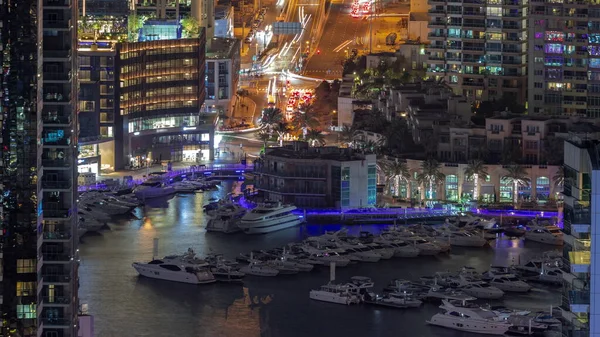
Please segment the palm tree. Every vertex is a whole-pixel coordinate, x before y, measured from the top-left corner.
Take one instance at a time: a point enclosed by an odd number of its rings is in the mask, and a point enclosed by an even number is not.
[[[475,159],[477,160],[471,160],[468,164],[464,171],[465,177],[469,179],[473,179],[474,183],[473,198],[474,200],[478,200],[479,196],[479,180],[485,181],[488,175],[487,168],[482,160]]]
[[[287,134],[292,131],[289,125],[289,124],[283,121],[280,121],[272,126],[273,130],[278,134],[279,146],[283,146],[283,142],[285,134]]]
[[[560,188],[564,186],[565,178],[565,171],[564,166],[559,166],[559,168],[557,172],[553,177],[554,185],[556,188]]]
[[[305,138],[309,143],[313,147],[318,145],[323,146],[325,145],[325,139],[323,134],[321,130],[313,129],[309,129],[306,134]]]
[[[296,113],[292,118],[291,125],[294,129],[298,130],[302,130],[302,134],[304,138],[306,138],[308,129],[316,128],[319,124],[319,122],[316,118],[311,110],[307,110],[305,113],[300,112]]]
[[[399,192],[399,187],[400,181],[404,181],[408,184],[410,174],[406,163],[397,161],[390,161],[386,160],[386,161],[381,162],[380,167],[385,177],[386,181],[386,191],[389,190],[389,186],[392,181],[394,184],[394,192],[397,196]]]
[[[518,201],[518,186],[530,186],[530,180],[527,173],[523,167],[519,165],[515,164],[510,164],[506,169],[507,173],[501,179],[505,181],[513,184],[513,202],[516,204]]]
[[[342,128],[338,135],[338,139],[340,143],[345,143],[347,147],[347,145],[355,142],[356,130],[353,126],[350,126],[345,124]]]
[[[279,123],[283,122],[284,117],[280,109],[276,108],[268,108],[263,110],[262,115],[260,121],[260,126],[263,128],[267,128],[268,132],[272,135],[276,128]]]
[[[431,200],[433,198],[433,194],[434,186],[439,182],[445,180],[445,175],[440,171],[441,167],[440,163],[436,160],[431,158],[422,162],[421,165],[420,172],[417,176],[417,181],[425,186],[428,186],[429,190],[429,196]]]
[[[261,130],[255,134],[256,139],[261,140],[259,141],[263,142],[263,148],[266,149],[267,147],[268,141],[271,140],[271,136],[268,131],[263,130]]]
[[[381,141],[380,141],[367,140],[367,141],[362,143],[361,146],[363,154],[364,153],[373,153],[378,154],[380,151],[382,146],[381,145]]]

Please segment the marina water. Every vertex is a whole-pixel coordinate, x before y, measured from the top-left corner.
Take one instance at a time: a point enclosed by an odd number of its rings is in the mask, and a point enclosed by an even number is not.
[[[198,286],[138,277],[131,265],[134,261],[146,261],[152,259],[153,239],[159,238],[159,256],[182,253],[191,247],[201,256],[211,253],[220,253],[229,258],[257,249],[268,249],[282,246],[328,230],[338,230],[342,225],[307,225],[265,235],[251,236],[240,233],[234,234],[206,233],[204,229],[207,220],[201,208],[214,198],[223,198],[232,188],[232,183],[224,183],[218,191],[176,196],[168,200],[154,200],[136,211],[139,220],[121,219],[109,224],[111,229],[99,234],[87,234],[80,245],[81,258],[80,273],[80,301],[88,304],[95,321],[95,337],[147,336],[294,337],[317,336],[337,337],[390,336],[475,336],[471,334],[426,325],[425,321],[440,310],[436,305],[426,303],[422,308],[401,310],[366,306],[343,306],[309,300],[308,292],[328,282],[330,271],[326,268],[316,268],[313,272],[267,278],[247,276],[243,285],[221,284]],[[552,247],[514,239],[502,238],[483,248],[467,248],[453,247],[450,255],[407,259],[395,258],[371,264],[363,263],[336,269],[337,281],[344,282],[357,275],[370,276],[375,282],[375,291],[379,292],[391,279],[400,278],[415,280],[438,271],[455,271],[464,266],[472,266],[483,272],[491,265],[507,265],[539,255]],[[492,303],[518,308],[549,311],[551,305],[559,306],[562,292],[560,288],[535,285],[534,290],[524,294],[507,294],[502,301]],[[360,229],[377,233],[386,227],[377,225],[361,226],[349,226],[350,234],[358,235]]]

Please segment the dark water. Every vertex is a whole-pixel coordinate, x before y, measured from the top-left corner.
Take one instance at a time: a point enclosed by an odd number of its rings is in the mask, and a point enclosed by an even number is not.
[[[142,220],[120,220],[110,225],[111,229],[99,235],[85,236],[81,245],[80,301],[89,305],[90,314],[94,314],[96,337],[147,336],[221,336],[225,337],[266,336],[298,337],[311,336],[343,337],[364,336],[474,336],[469,334],[428,326],[424,322],[439,311],[436,305],[426,304],[421,308],[404,310],[359,306],[349,307],[333,304],[311,301],[307,295],[310,290],[326,283],[329,277],[329,269],[319,269],[309,273],[271,278],[246,277],[244,286],[220,284],[198,286],[139,278],[130,264],[135,261],[145,261],[151,259],[154,238],[160,238],[160,256],[180,253],[192,246],[200,256],[211,252],[222,253],[231,258],[242,252],[279,246],[341,226],[308,226],[304,228],[295,228],[261,236],[229,235],[204,232],[205,220],[201,210],[209,198],[222,196],[230,190],[228,185],[218,191],[201,194],[177,196],[167,201],[158,202],[155,208],[148,206],[138,212]],[[507,264],[546,251],[548,247],[518,240],[495,240],[488,248],[454,248],[449,256],[394,259],[373,264],[359,264],[337,269],[337,279],[341,281],[359,275],[373,277],[377,292],[393,278],[415,279],[438,271],[455,270],[466,265],[485,271],[491,264]],[[546,309],[561,302],[559,289],[540,286],[527,294],[521,295],[508,294],[503,302],[508,306],[527,309]],[[363,230],[381,231],[382,226],[362,226]],[[351,231],[359,232],[359,227],[352,226]]]

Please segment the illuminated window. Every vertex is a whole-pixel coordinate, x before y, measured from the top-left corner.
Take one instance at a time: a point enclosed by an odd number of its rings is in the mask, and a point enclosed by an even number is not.
[[[17,282],[16,287],[16,296],[33,296],[35,293],[35,282]]]
[[[36,260],[34,259],[18,259],[17,262],[17,273],[36,273]]]
[[[36,318],[36,306],[35,304],[32,304],[28,305],[17,305],[17,318],[22,319],[32,319]]]
[[[563,42],[565,37],[565,35],[563,32],[555,31],[546,31],[545,34],[545,40],[555,42]]]
[[[545,47],[545,51],[546,53],[557,54],[562,54],[564,50],[564,46],[561,44],[546,44]]]
[[[203,133],[201,136],[201,141],[209,141],[210,139],[210,135],[207,133]]]

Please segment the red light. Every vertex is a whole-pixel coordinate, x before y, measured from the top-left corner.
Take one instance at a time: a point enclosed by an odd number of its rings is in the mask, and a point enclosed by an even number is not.
[[[320,54],[322,52],[319,50],[317,50],[317,54]]]

